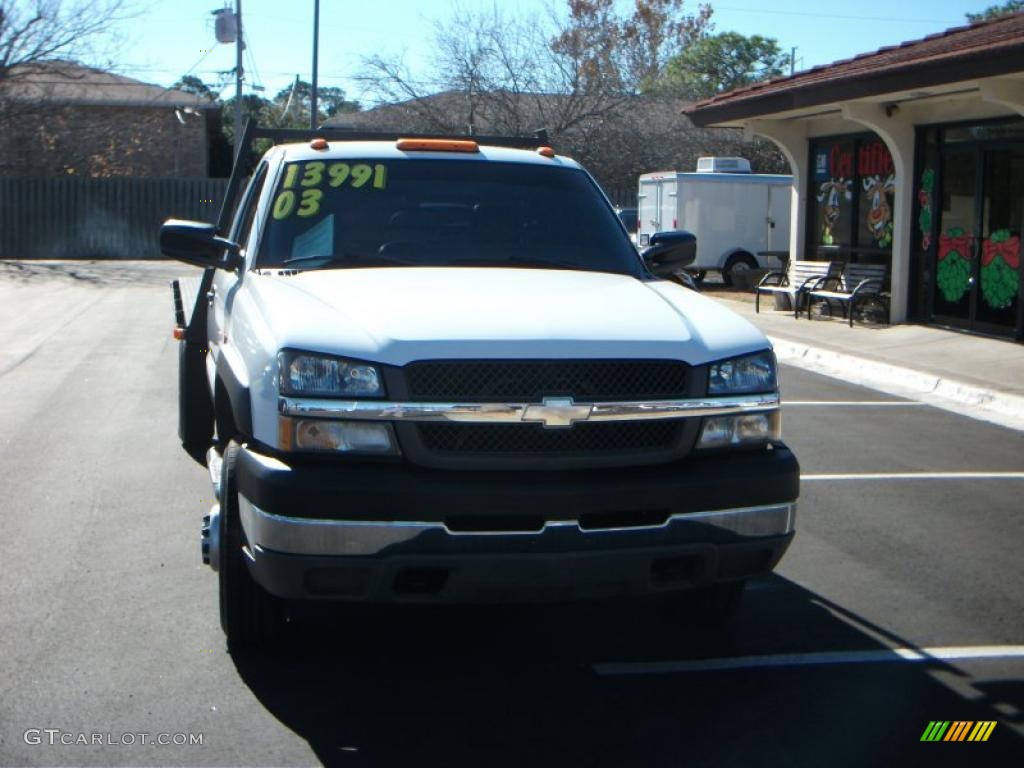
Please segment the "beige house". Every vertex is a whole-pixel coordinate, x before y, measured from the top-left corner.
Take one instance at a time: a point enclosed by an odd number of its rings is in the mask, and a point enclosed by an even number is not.
[[[205,98],[178,90],[158,86],[65,61],[52,61],[12,69],[0,83],[0,175],[29,177],[68,176],[206,177],[208,166],[207,113],[217,107]]]
[[[925,322],[1024,340],[1024,271],[1021,267],[1021,242],[1024,225],[1024,12],[962,27],[716,96],[682,109],[697,126],[742,128],[748,137],[769,138],[786,154],[794,177],[790,258],[881,263],[889,266],[892,322]]]

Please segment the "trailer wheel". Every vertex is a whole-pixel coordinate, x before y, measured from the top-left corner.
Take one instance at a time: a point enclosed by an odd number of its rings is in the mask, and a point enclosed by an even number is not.
[[[739,272],[747,271],[758,268],[758,264],[752,255],[744,252],[739,252],[730,256],[727,260],[722,270],[722,278],[725,285],[731,287],[734,283],[734,275]]]

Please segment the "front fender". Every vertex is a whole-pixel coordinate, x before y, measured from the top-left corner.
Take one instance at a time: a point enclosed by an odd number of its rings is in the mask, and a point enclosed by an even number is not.
[[[223,394],[227,399],[227,405],[234,425],[239,434],[252,437],[253,431],[252,409],[249,387],[249,378],[245,370],[244,362],[234,349],[224,343],[216,363],[216,376],[219,390],[223,386]],[[218,402],[216,406],[219,414],[223,404]]]

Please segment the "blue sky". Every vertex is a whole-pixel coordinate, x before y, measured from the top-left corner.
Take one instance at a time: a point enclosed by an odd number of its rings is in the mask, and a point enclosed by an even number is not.
[[[989,0],[859,0],[833,0],[828,3],[810,3],[805,0],[724,0],[721,5],[712,1],[714,29],[774,37],[785,50],[796,46],[798,70],[932,34],[965,22],[964,12],[980,10],[993,3]],[[409,62],[423,67],[429,61],[433,20],[452,18],[457,9],[489,8],[496,2],[504,13],[541,16],[552,2],[560,9],[562,0],[461,0],[457,3],[432,0],[321,0],[320,85],[342,86],[350,98],[369,100],[355,77],[361,70],[361,58],[376,53],[403,53]],[[216,82],[216,72],[234,66],[234,47],[215,43],[211,11],[225,0],[165,0],[144,5],[136,18],[118,25],[117,32],[123,41],[114,60],[114,71],[149,82],[169,85],[189,70],[209,82]],[[290,83],[296,74],[310,79],[313,0],[243,0],[243,15],[249,47],[246,62],[249,83],[264,86],[269,97]],[[621,0],[624,9],[632,3]]]

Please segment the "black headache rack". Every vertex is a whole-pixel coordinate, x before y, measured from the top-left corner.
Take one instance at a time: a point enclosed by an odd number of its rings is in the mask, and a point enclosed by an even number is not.
[[[375,132],[328,126],[312,129],[290,129],[259,127],[254,120],[248,119],[244,129],[239,153],[236,157],[217,223],[218,232],[226,237],[244,183],[250,176],[255,167],[258,157],[253,145],[257,140],[268,140],[274,145],[288,143],[307,143],[319,137],[329,142],[362,141],[394,141],[408,139],[473,140],[480,145],[531,150],[550,145],[547,130],[537,130],[532,137],[487,135],[430,134],[399,132]]]

